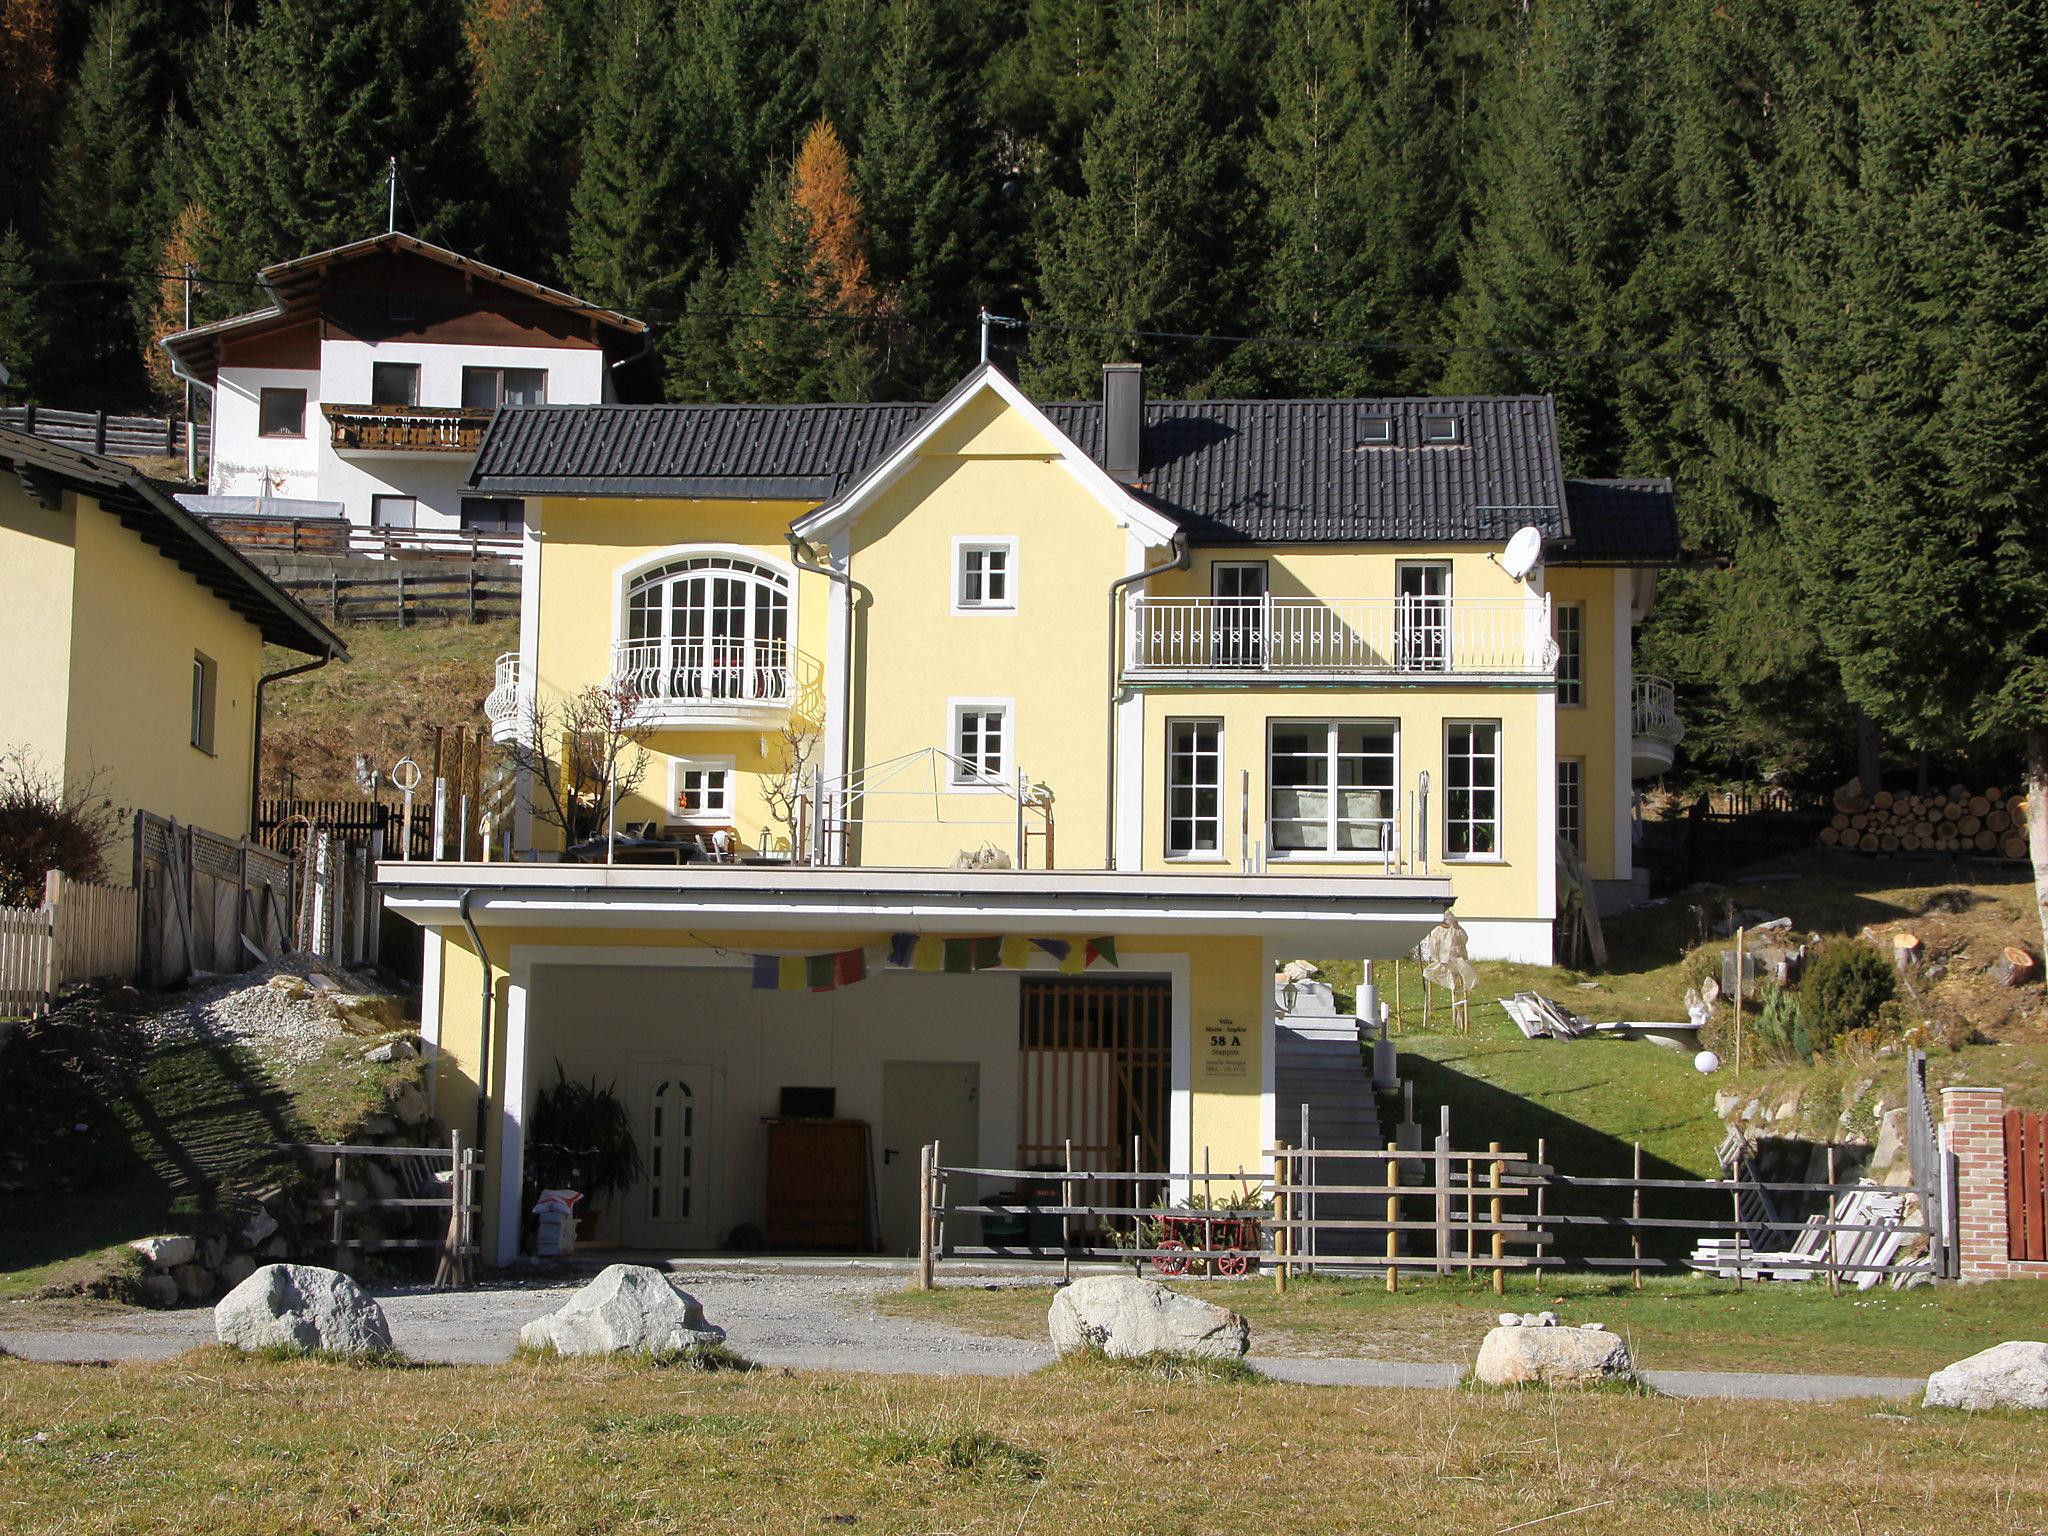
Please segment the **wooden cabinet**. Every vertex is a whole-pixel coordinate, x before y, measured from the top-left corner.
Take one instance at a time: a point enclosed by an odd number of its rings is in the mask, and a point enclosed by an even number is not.
[[[767,1121],[765,1239],[769,1249],[825,1249],[864,1252],[868,1247],[868,1189],[869,1127],[866,1121],[841,1119],[772,1119]]]

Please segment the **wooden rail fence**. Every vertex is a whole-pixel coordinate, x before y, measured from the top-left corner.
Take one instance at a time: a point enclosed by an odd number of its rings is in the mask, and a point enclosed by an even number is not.
[[[471,623],[518,617],[521,584],[516,569],[502,562],[476,562],[461,568],[446,568],[440,563],[420,569],[394,560],[391,575],[368,576],[333,573],[314,577],[278,577],[274,582],[308,607],[325,611],[331,620],[361,623],[395,623],[399,628],[421,619],[462,619]]]
[[[35,1018],[47,1011],[62,988],[74,982],[98,978],[133,979],[137,962],[137,903],[135,890],[71,881],[56,870],[46,874],[44,902],[38,907],[0,907],[0,1018]]]
[[[521,532],[478,529],[415,529],[362,527],[341,516],[312,517],[258,512],[216,512],[205,515],[208,526],[226,542],[254,553],[368,557],[420,561],[467,561],[518,567],[524,551]]]
[[[0,425],[62,445],[117,457],[173,456],[184,453],[187,431],[196,429],[200,453],[208,452],[210,433],[206,425],[193,426],[181,419],[114,415],[104,411],[89,412],[58,410],[35,405],[0,408]]]
[[[355,1269],[357,1255],[426,1250],[440,1255],[436,1286],[463,1285],[473,1276],[481,1249],[479,1238],[481,1156],[456,1132],[447,1146],[278,1143],[278,1147],[308,1159],[330,1162],[331,1191],[315,1203],[330,1214],[329,1244],[335,1268],[345,1273]],[[380,1162],[402,1193],[384,1198],[350,1193],[349,1164]],[[393,1224],[411,1229],[400,1235],[351,1233],[351,1214],[397,1213]],[[432,1230],[417,1230],[423,1217]]]

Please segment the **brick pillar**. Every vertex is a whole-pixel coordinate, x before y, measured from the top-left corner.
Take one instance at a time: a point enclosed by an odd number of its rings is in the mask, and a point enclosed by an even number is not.
[[[2008,1259],[2008,1226],[2003,1089],[1960,1087],[1943,1090],[1941,1097],[1948,1144],[1955,1158],[1959,1240],[1958,1273],[1963,1282],[2003,1279],[2013,1272]]]

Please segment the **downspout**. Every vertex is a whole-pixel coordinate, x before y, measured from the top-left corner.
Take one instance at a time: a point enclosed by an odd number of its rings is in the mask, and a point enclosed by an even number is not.
[[[1187,568],[1191,563],[1191,552],[1184,534],[1176,532],[1172,539],[1173,559],[1164,564],[1150,567],[1114,579],[1108,587],[1109,629],[1108,640],[1107,773],[1105,869],[1116,869],[1117,805],[1117,743],[1116,712],[1120,696],[1119,662],[1123,627],[1119,622],[1119,603],[1125,587],[1171,570]]]
[[[482,979],[480,985],[480,1012],[481,1028],[478,1061],[478,1095],[475,1134],[475,1145],[481,1157],[485,1146],[490,1092],[489,1083],[491,1040],[493,1031],[494,987],[491,962],[471,913],[471,903],[475,893],[474,888],[464,888],[458,899],[458,915],[468,932],[479,959]]]
[[[803,552],[804,542],[792,532],[788,538],[792,562],[799,571],[820,575],[846,588],[848,623],[844,649],[841,703],[842,707],[840,761],[846,772],[851,772],[854,658],[856,648],[853,642],[853,598],[850,571],[842,572],[806,559]],[[791,857],[794,862],[796,848],[792,846]]]
[[[212,422],[212,403],[216,394],[215,388],[189,373],[174,353],[165,347],[173,377],[197,389],[205,392],[209,400],[209,421]],[[188,411],[186,423],[188,449],[194,449],[196,454],[196,426]],[[211,492],[211,480],[213,444],[209,437],[207,485],[207,492]]]
[[[249,829],[252,836],[256,832],[260,809],[262,739],[263,735],[263,709],[265,690],[268,684],[308,673],[326,667],[333,659],[333,652],[329,651],[308,662],[259,676],[255,689],[252,737],[252,770],[249,815]]]

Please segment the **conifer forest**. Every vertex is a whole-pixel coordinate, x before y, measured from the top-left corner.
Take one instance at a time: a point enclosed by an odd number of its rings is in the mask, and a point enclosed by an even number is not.
[[[998,315],[993,355],[1042,399],[1093,395],[1105,359],[1143,360],[1152,397],[1553,393],[1570,474],[1672,476],[1689,558],[1665,583],[1638,658],[1683,685],[1695,772],[1835,782],[1867,751],[2010,781],[2024,751],[2048,781],[2048,195],[2048,0],[95,0],[0,0],[0,353],[8,401],[162,410],[174,388],[153,339],[181,323],[188,266],[199,321],[257,307],[260,266],[383,231],[394,187],[397,227],[648,320],[656,337],[652,387],[673,401],[933,399],[976,361],[982,308]]]

